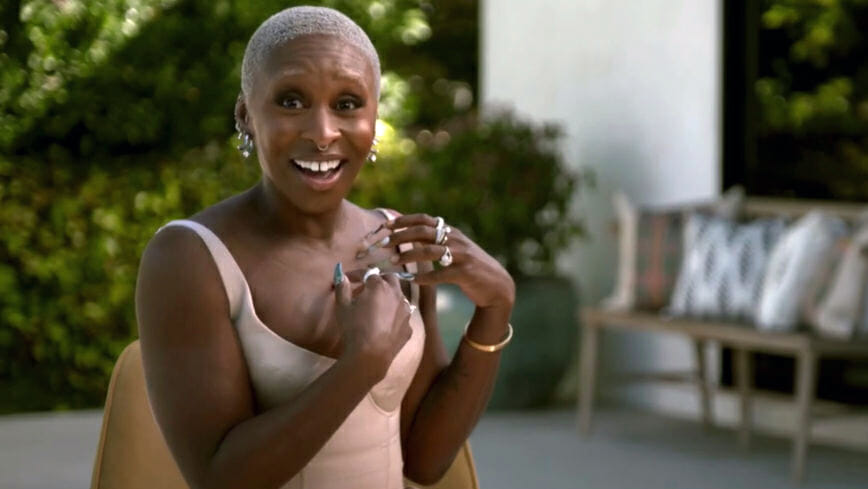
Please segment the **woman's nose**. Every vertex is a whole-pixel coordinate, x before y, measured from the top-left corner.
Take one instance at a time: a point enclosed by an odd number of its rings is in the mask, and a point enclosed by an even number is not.
[[[315,107],[310,111],[305,130],[302,136],[307,138],[314,142],[317,146],[323,147],[327,146],[333,142],[340,136],[340,132],[336,118],[329,107]]]

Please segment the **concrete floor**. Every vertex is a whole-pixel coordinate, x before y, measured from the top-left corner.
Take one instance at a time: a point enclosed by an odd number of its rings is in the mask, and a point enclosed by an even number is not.
[[[595,432],[589,439],[575,435],[572,411],[551,411],[487,414],[480,423],[471,439],[481,484],[485,489],[534,488],[583,488],[594,489],[639,488],[648,489],[709,488],[794,488],[789,479],[790,445],[786,440],[757,436],[751,451],[738,450],[734,433],[729,430],[704,431],[699,424],[626,409],[600,409],[595,419]],[[24,415],[0,417],[0,489],[72,489],[89,487],[92,463],[100,427],[101,413],[96,411],[42,415]],[[808,474],[802,488],[868,488],[868,453],[812,446],[809,453]]]

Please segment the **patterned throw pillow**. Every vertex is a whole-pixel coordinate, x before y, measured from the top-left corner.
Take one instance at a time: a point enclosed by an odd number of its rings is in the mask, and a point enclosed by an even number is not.
[[[753,321],[766,266],[771,249],[785,228],[784,220],[778,219],[760,219],[744,224],[740,224],[728,219],[692,214],[688,219],[685,230],[685,253],[678,279],[667,312],[675,316],[689,316],[740,321]]]
[[[692,212],[699,212],[732,218],[739,212],[744,198],[744,190],[740,187],[732,187],[717,201],[709,204],[685,206],[665,209],[639,209],[625,194],[618,192],[612,198],[617,219],[618,239],[618,267],[615,287],[611,296],[603,301],[603,307],[612,310],[649,309],[658,311],[668,303],[679,272],[684,246],[684,225],[687,215]]]

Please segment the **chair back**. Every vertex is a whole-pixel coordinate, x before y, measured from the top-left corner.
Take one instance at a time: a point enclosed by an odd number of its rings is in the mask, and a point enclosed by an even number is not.
[[[91,489],[189,489],[176,464],[154,419],[147,396],[139,341],[136,340],[125,348],[117,360],[110,381],[104,410],[102,427],[93,468]],[[452,465],[441,481],[427,488],[433,489],[479,489],[477,476],[469,444],[465,443]]]

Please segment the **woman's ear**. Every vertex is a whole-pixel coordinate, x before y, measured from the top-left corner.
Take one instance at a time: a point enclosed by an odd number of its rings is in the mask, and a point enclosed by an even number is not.
[[[235,114],[236,127],[240,133],[247,133],[253,136],[253,131],[252,126],[249,122],[249,114],[244,94],[240,92],[236,102],[234,114]]]

